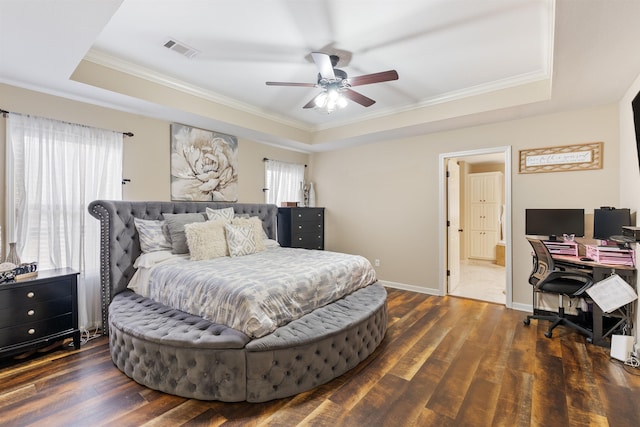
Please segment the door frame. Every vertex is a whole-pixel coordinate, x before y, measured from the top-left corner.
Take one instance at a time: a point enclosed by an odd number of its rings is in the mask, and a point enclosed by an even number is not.
[[[447,255],[447,199],[446,164],[448,159],[453,158],[490,154],[502,153],[504,157],[505,177],[504,175],[505,233],[505,258],[506,308],[512,308],[512,240],[511,230],[512,228],[511,209],[512,204],[511,195],[512,157],[511,146],[503,146],[489,148],[447,153],[443,153],[439,155],[439,266],[438,270],[439,282],[439,295],[443,296],[447,294],[447,277],[446,273],[448,265]]]

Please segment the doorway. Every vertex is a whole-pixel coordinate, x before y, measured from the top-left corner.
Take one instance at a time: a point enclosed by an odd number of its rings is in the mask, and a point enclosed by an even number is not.
[[[450,295],[503,304],[511,308],[511,235],[510,209],[511,203],[511,151],[509,146],[488,149],[449,153],[440,155],[441,181],[441,221],[440,246],[442,266],[440,289],[442,295]]]

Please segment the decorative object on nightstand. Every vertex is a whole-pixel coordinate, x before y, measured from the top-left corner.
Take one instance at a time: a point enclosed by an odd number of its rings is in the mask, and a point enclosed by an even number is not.
[[[324,250],[324,208],[286,207],[278,208],[277,227],[277,236],[280,246],[287,247]]]
[[[305,204],[305,198],[304,183],[305,182],[301,181],[298,193],[298,206],[304,206]]]
[[[77,282],[77,272],[68,268],[40,271],[36,278],[0,284],[0,357],[13,355],[44,346],[58,340],[72,336],[75,349],[80,349],[80,332],[78,326]]]
[[[316,195],[314,186],[313,182],[309,182],[308,201],[308,207],[312,207],[310,208],[316,207]]]
[[[17,252],[16,243],[17,242],[13,242],[9,243],[9,252],[5,260],[5,262],[11,263],[16,265],[17,266],[21,264],[21,261],[19,256]]]

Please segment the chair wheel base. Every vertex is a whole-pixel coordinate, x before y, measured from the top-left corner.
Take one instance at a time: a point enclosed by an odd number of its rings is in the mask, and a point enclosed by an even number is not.
[[[548,338],[552,338],[552,332],[550,331],[548,331],[544,333],[544,336]]]
[[[523,324],[526,326],[529,326],[531,322],[529,318],[523,320]]]

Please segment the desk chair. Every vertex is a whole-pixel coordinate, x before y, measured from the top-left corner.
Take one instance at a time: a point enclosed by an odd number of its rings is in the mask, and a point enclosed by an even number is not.
[[[534,251],[533,269],[529,278],[529,282],[533,287],[533,304],[534,312],[537,305],[537,296],[541,293],[549,293],[558,294],[559,302],[558,314],[548,315],[530,315],[522,322],[529,326],[531,319],[546,320],[553,322],[544,335],[548,338],[552,338],[552,330],[559,325],[564,325],[577,330],[586,336],[589,343],[593,338],[593,332],[577,324],[565,317],[563,302],[563,296],[578,297],[583,295],[587,289],[594,284],[592,276],[578,271],[556,269],[554,261],[548,249],[542,241],[526,237]]]

